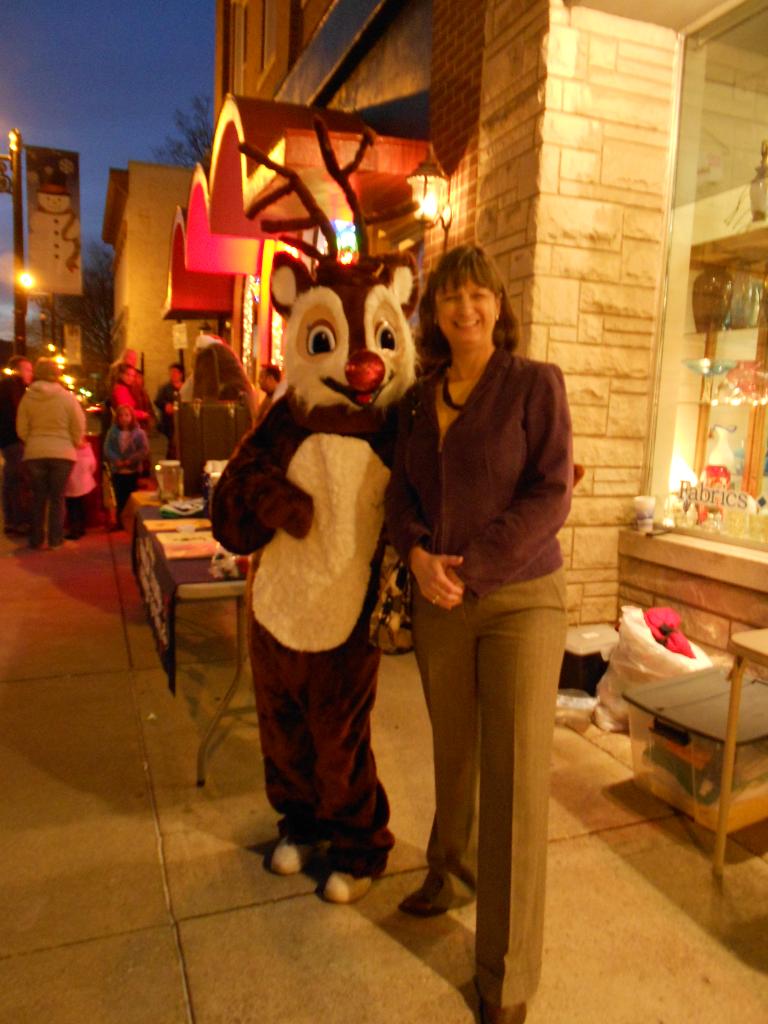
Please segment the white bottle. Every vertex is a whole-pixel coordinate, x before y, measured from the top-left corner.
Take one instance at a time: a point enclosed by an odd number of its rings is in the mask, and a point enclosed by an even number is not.
[[[736,474],[736,456],[728,441],[728,434],[737,430],[736,426],[728,427],[715,423],[710,430],[710,437],[715,437],[715,444],[707,458],[707,465],[725,467],[732,476]]]

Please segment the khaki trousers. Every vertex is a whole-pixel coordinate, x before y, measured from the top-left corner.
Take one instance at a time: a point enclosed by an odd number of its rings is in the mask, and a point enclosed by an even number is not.
[[[432,605],[417,593],[414,603],[414,642],[433,730],[436,813],[427,853],[429,871],[424,888],[438,906],[457,906],[477,897],[476,970],[480,994],[490,1005],[505,1006],[528,1001],[538,986],[542,952],[550,764],[556,695],[567,627],[563,570],[542,577],[505,586],[481,599],[467,594],[461,606],[448,612]],[[479,775],[479,823],[476,814]]]

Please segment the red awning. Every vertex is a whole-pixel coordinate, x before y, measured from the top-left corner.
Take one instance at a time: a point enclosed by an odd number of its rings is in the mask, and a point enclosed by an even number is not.
[[[166,303],[164,309],[164,319],[201,319],[230,313],[232,309],[234,279],[233,274],[205,273],[189,270],[185,265],[185,228],[183,211],[178,207],[173,226]]]
[[[250,274],[257,272],[262,241],[254,237],[247,238],[233,234],[211,231],[209,224],[210,209],[207,182],[203,169],[198,165],[193,175],[185,221],[186,232],[185,265],[188,270],[207,273]]]

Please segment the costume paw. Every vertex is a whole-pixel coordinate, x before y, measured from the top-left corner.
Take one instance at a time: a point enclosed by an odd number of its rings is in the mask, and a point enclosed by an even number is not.
[[[356,877],[346,873],[333,871],[329,876],[320,895],[327,901],[339,904],[345,904],[358,901],[367,893],[371,886],[373,880],[368,876]]]
[[[311,526],[313,514],[313,500],[311,496],[288,480],[275,476],[262,489],[255,506],[255,515],[264,526],[270,529],[282,528],[292,536],[301,539],[308,533]]]
[[[293,843],[288,837],[282,837],[273,851],[270,859],[269,868],[272,872],[281,875],[290,875],[298,873],[302,870],[311,857],[314,849],[313,845]]]

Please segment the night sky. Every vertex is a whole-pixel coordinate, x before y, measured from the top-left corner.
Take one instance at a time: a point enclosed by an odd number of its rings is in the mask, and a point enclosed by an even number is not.
[[[8,153],[8,130],[19,128],[25,144],[72,150],[80,153],[80,205],[83,245],[100,238],[109,167],[127,167],[128,160],[153,160],[152,150],[174,133],[173,114],[177,108],[186,109],[195,94],[212,96],[216,0],[3,0],[0,15],[0,152]],[[0,193],[0,338],[13,338],[11,196]]]

